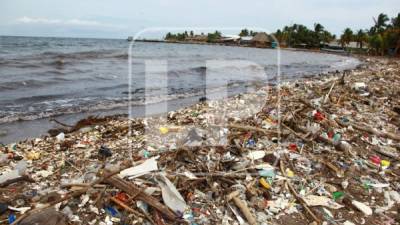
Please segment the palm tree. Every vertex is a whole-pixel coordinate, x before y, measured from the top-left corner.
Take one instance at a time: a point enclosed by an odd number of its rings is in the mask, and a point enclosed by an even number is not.
[[[314,26],[314,32],[317,33],[322,33],[320,32],[324,31],[324,27],[319,23],[315,23]]]
[[[365,43],[366,42],[368,37],[367,36],[365,32],[362,29],[358,30],[358,31],[355,37],[355,38],[360,49],[361,48],[363,47],[363,43]]]
[[[371,36],[369,40],[369,44],[371,48],[375,51],[376,54],[379,54],[379,52],[382,56],[384,53],[384,48],[383,50],[384,42],[383,38],[381,34],[376,34],[372,36]]]
[[[398,17],[392,18],[392,22],[391,20],[393,28],[395,28],[400,29],[400,13],[399,12],[397,16]]]
[[[333,35],[328,31],[324,30],[322,33],[322,42],[324,43],[328,43],[334,40],[335,39],[335,35]]]
[[[324,27],[319,23],[315,23],[314,26],[314,40],[312,40],[313,44],[313,45],[318,46],[322,43],[320,42],[324,42],[324,36],[323,31],[324,33]]]
[[[389,21],[389,17],[386,14],[380,13],[375,21],[375,26],[376,30],[375,31],[379,32],[377,33],[382,33],[387,26],[387,22]]]
[[[386,27],[388,25],[386,24],[389,20],[388,16],[385,14],[382,13],[378,15],[377,24],[377,26],[378,28],[382,27]]]
[[[343,47],[346,45],[348,45],[353,39],[353,32],[350,28],[346,28],[344,31],[344,32],[341,36],[340,41]]]
[[[250,35],[249,34],[249,33],[248,29],[242,29],[239,35],[240,36],[242,37]]]

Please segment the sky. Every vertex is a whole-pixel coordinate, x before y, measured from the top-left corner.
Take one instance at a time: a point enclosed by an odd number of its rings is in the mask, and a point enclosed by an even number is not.
[[[340,34],[347,27],[353,29],[368,28],[373,25],[373,17],[377,17],[378,13],[386,13],[392,18],[400,12],[400,0],[263,0],[146,0],[142,1],[122,0],[0,0],[0,35],[74,37],[113,38],[125,38],[129,36],[134,36],[141,30],[151,28],[160,30],[156,32],[143,32],[141,37],[155,37],[167,31],[180,31],[184,29],[201,31],[199,27],[212,29],[219,28],[225,34],[237,34],[236,28],[252,27],[275,32],[278,28],[295,23],[300,23],[312,28],[314,23],[319,22],[328,30],[335,34]]]

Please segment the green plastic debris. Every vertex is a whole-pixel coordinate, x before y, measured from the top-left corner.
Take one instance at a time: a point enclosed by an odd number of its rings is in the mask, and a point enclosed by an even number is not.
[[[334,192],[332,193],[333,197],[333,198],[335,201],[339,199],[344,196],[344,193],[339,191],[338,192]]]

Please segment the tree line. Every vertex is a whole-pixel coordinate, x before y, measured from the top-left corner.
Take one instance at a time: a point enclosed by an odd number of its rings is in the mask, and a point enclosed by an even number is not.
[[[168,32],[165,37],[165,40],[172,41],[184,41],[188,39],[188,38],[192,38],[195,37],[194,31],[185,31],[181,33],[174,33]],[[209,42],[214,42],[221,38],[222,37],[222,33],[219,31],[214,31],[216,32],[208,33],[207,33],[206,37],[206,41]],[[205,36],[204,32],[199,35],[204,36]]]
[[[340,45],[344,48],[349,48],[349,44],[352,42],[356,42],[359,49],[365,49],[371,54],[381,55],[398,53],[400,45],[400,12],[396,17],[392,18],[382,12],[374,19],[374,24],[368,29],[359,29],[355,31],[349,28],[346,28],[339,37],[326,30],[322,24],[316,22],[310,30],[307,26],[300,24],[293,24],[289,26],[285,26],[281,29],[279,29],[273,34],[279,42],[281,46],[285,46],[294,47],[302,45],[311,48],[320,48],[325,46],[331,42],[337,40]],[[173,34],[169,32],[164,39],[168,40],[179,41],[184,41],[191,37],[195,36],[193,31],[185,31],[182,33]],[[206,35],[202,32],[201,36],[206,36],[206,42],[214,42],[221,38],[222,34],[219,30]],[[240,37],[251,36],[255,36],[257,32],[245,28],[240,31],[239,35]]]
[[[360,29],[354,32],[350,28],[346,28],[343,33],[340,37],[340,43],[344,46],[348,45],[352,41],[357,42],[358,47],[361,48],[367,44],[368,44],[368,50],[373,54],[380,55],[391,54],[395,54],[399,51],[400,43],[400,13],[395,17],[390,19],[386,14],[380,13],[377,18],[373,18],[375,24],[368,29]]]

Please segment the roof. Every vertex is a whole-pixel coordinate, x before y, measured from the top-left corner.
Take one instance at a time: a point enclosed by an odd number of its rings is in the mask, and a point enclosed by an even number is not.
[[[240,38],[242,39],[240,40],[247,41],[251,41],[253,38],[253,36],[244,36]]]
[[[264,32],[260,32],[258,33],[253,37],[252,41],[261,42],[270,42],[270,39],[268,35]]]
[[[240,36],[236,35],[226,35],[221,38],[223,40],[239,40],[240,38]]]
[[[340,44],[339,40],[335,40],[330,42],[329,41],[328,46],[335,47],[342,47],[341,42]],[[358,43],[353,41],[351,42],[348,43],[350,44],[346,44],[345,47],[354,48],[358,48],[360,47]],[[364,43],[363,48],[366,48],[367,46],[367,44],[365,44]]]

